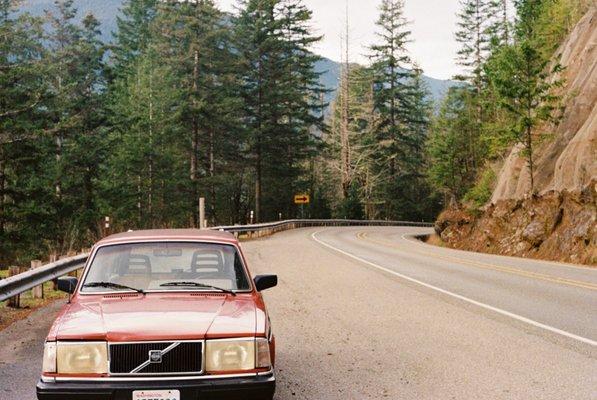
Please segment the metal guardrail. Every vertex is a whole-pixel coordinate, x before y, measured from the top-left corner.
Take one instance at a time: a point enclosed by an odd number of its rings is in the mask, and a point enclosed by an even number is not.
[[[84,264],[89,254],[82,254],[72,257],[63,259],[17,275],[0,280],[0,302],[35,287],[81,268]]]
[[[404,221],[370,220],[347,220],[343,219],[323,220],[292,219],[294,220],[288,220],[269,223],[246,225],[225,226],[210,228],[216,230],[221,230],[233,233],[237,236],[242,235],[248,235],[249,237],[258,236],[266,236],[278,232],[291,229],[320,226],[322,227],[329,226],[403,226],[428,227],[433,227],[433,223]]]
[[[297,219],[270,223],[214,227],[209,229],[231,232],[237,236],[245,235],[249,238],[267,236],[282,231],[299,228],[319,226],[323,227],[342,226],[402,226],[433,227],[432,223],[417,222],[372,220],[374,221],[354,220],[303,220]],[[83,254],[60,260],[20,274],[0,280],[0,301],[3,301],[42,284],[82,268],[87,260],[88,254]]]

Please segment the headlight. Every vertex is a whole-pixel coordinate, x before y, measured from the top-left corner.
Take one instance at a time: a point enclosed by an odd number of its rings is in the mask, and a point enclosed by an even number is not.
[[[56,350],[57,370],[59,374],[108,374],[108,367],[107,344],[104,342],[84,342],[78,343],[62,342],[58,342]]]
[[[208,340],[206,343],[206,372],[217,372],[236,371],[251,370],[255,369],[255,339],[243,339],[241,340]]]
[[[44,348],[43,362],[42,371],[44,373],[56,373],[56,342],[46,342]]]
[[[256,348],[257,352],[256,359],[256,368],[271,368],[271,360],[269,342],[266,338],[256,338]]]

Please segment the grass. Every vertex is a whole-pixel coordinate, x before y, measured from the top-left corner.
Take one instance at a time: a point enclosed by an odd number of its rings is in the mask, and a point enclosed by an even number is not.
[[[66,293],[55,290],[53,290],[53,282],[46,282],[44,285],[44,299],[36,299],[31,296],[31,291],[27,291],[21,294],[20,308],[16,309],[8,306],[8,301],[0,302],[0,331],[6,328],[14,322],[25,318],[34,311],[57,299],[66,299]],[[8,270],[0,270],[0,279],[5,279],[8,275]]]

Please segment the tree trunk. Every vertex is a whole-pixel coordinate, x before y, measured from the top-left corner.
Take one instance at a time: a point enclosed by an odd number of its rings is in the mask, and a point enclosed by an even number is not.
[[[137,201],[138,223],[138,227],[142,227],[143,222],[142,201],[142,178],[140,174],[138,174],[137,177]]]
[[[470,149],[472,158],[473,169],[477,171],[476,140],[475,136],[478,136],[481,130],[482,118],[483,111],[481,103],[481,97],[483,88],[482,85],[482,68],[483,62],[481,45],[483,37],[483,34],[481,24],[481,5],[479,0],[477,0],[476,9],[476,40],[475,47],[476,53],[475,68],[476,82],[475,86],[476,94],[476,123],[477,131],[469,140]]]
[[[210,188],[210,205],[209,203],[210,216],[212,225],[215,225],[217,220],[216,209],[216,200],[215,175],[215,143],[214,145],[215,138],[214,131],[212,127],[209,132],[209,156],[208,154],[209,162]]]
[[[137,210],[138,226],[139,228],[143,227],[143,216],[142,203],[143,199],[142,183],[142,177],[140,172],[137,174]],[[141,68],[139,64],[137,64],[137,91],[141,91]],[[138,145],[141,145],[142,142],[141,131],[138,129],[137,134]],[[142,160],[138,167],[138,171],[142,171],[141,170]]]
[[[55,138],[56,149],[55,160],[56,160],[57,172],[55,188],[56,197],[60,200],[62,196],[61,170],[62,151],[63,145],[63,138],[61,133],[58,133]]]
[[[502,0],[502,19],[503,19],[502,23],[503,23],[504,34],[503,41],[504,39],[504,44],[507,45],[510,39],[509,25],[508,8],[508,1],[506,0]]]
[[[153,214],[153,200],[154,178],[154,168],[153,145],[153,92],[152,77],[153,71],[150,71],[149,105],[149,143],[148,166],[149,173],[148,194],[148,209],[149,223],[151,228],[155,228],[155,224]]]
[[[87,167],[85,172],[84,181],[84,202],[86,211],[91,211],[94,209],[94,205],[93,182],[92,171],[90,167]],[[96,224],[92,219],[87,221],[89,223],[86,227],[88,231],[87,233],[93,232],[97,229]]]
[[[342,110],[340,135],[341,137],[341,169],[342,177],[341,181],[343,198],[346,199],[349,197],[349,192],[352,178],[351,173],[351,158],[350,149],[349,126],[350,102],[349,104],[350,90],[350,82],[349,39],[348,1],[346,7],[345,54],[342,55],[345,58],[343,70],[342,83]]]
[[[262,161],[261,156],[262,158],[261,149],[260,138],[258,138],[258,142],[256,158],[256,170],[255,193],[255,222],[259,223],[261,220],[261,204],[262,198],[261,200],[262,192]]]
[[[0,147],[0,238],[4,238],[5,226],[5,218],[6,220],[5,212],[6,196],[5,198],[6,190],[6,163],[4,159],[4,154],[2,149]]]
[[[194,56],[193,81],[193,111],[191,127],[191,153],[190,166],[191,194],[191,199],[190,199],[192,214],[191,221],[193,227],[197,227],[199,223],[199,212],[197,204],[199,196],[198,193],[198,171],[199,135],[199,125],[196,111],[197,103],[196,97],[198,89],[199,63],[199,51],[195,49]]]
[[[532,129],[529,125],[526,129],[526,141],[527,141],[526,145],[528,154],[527,157],[528,164],[530,177],[530,193],[532,197],[535,193],[534,186],[534,167],[533,152],[532,133]]]
[[[56,148],[56,152],[55,157],[58,175],[56,177],[55,190],[56,196],[60,201],[62,192],[61,181],[61,162],[63,141],[63,137],[61,132],[57,132],[55,139]],[[61,77],[58,77],[58,93],[62,94],[62,81]]]
[[[263,127],[262,123],[263,81],[263,56],[261,55],[259,60],[258,87],[258,93],[257,116],[258,124],[256,132],[255,165],[255,222],[261,222],[261,217],[262,186],[262,137],[263,133],[262,131]]]

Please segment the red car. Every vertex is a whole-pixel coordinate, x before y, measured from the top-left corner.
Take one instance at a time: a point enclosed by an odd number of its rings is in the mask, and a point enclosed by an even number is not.
[[[251,279],[243,253],[235,236],[225,232],[196,230],[155,230],[131,232],[114,235],[102,240],[93,247],[80,281],[73,277],[61,278],[58,283],[60,289],[71,293],[71,298],[54,322],[45,344],[42,375],[37,387],[37,399],[177,400],[241,399],[272,400],[275,389],[274,363],[275,359],[275,342],[267,310],[260,292],[277,285],[277,276],[261,275]]]

